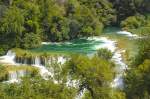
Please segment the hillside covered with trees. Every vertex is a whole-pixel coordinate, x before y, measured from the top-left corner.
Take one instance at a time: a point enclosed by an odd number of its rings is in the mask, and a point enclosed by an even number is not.
[[[85,0],[1,0],[0,3],[0,47],[1,45],[0,53],[3,54],[3,52],[13,47],[24,48],[24,49],[33,48],[40,46],[42,41],[48,41],[57,42],[74,39],[75,38],[93,36],[100,35],[105,27],[110,26],[119,26],[126,30],[134,31],[137,30],[142,33],[146,33],[150,31],[149,29],[150,25],[149,20],[150,20],[149,16],[150,10],[149,6],[150,6],[149,0],[91,0],[93,1]]]

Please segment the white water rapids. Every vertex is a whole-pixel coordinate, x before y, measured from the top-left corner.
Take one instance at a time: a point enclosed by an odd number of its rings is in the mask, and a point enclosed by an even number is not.
[[[99,40],[104,42],[104,43],[97,46],[95,46],[95,49],[103,48],[107,48],[113,52],[114,54],[112,58],[112,59],[115,63],[117,65],[116,68],[116,72],[117,74],[114,80],[111,85],[112,87],[117,88],[123,88],[123,79],[122,77],[124,73],[125,69],[127,69],[128,68],[126,64],[123,61],[122,57],[122,53],[126,52],[124,51],[126,50],[121,50],[117,49],[116,44],[118,42],[110,40],[105,37],[90,37],[92,38],[87,38],[90,39]],[[35,63],[31,66],[34,66],[38,68],[39,68],[41,76],[45,78],[48,76],[52,76],[55,75],[44,66],[42,65],[41,64],[40,60],[37,56],[35,59]],[[1,56],[0,59],[0,63],[5,63],[15,65],[20,65],[15,62],[15,56],[16,56],[14,52],[10,51],[8,51],[8,52],[5,56]],[[21,72],[17,73],[19,72],[10,72],[9,81],[7,81],[11,83],[13,82],[17,82],[19,78],[20,77],[24,76],[24,74],[21,70]],[[123,34],[129,37],[137,37],[137,35],[133,35],[129,32],[123,31],[117,32],[119,34]],[[80,95],[77,95],[76,99],[81,99],[83,97],[85,90],[85,89],[80,93],[78,94]],[[64,64],[66,60],[62,57],[59,57],[57,61],[61,63]],[[48,44],[45,42],[43,42],[43,44]]]
[[[9,71],[9,80],[5,82],[9,83],[20,82],[20,78],[25,76],[26,75],[26,71],[22,70],[17,70],[19,71]]]
[[[9,50],[5,56],[1,56],[0,59],[0,63],[5,64],[17,66],[23,65],[27,65],[27,64],[26,60],[24,63],[17,63],[15,60],[16,55],[13,51]],[[41,61],[39,57],[35,57],[34,63],[31,65],[38,68],[42,77],[45,79],[47,79],[48,75],[49,76],[53,77],[54,74],[50,71],[43,65],[42,66]],[[24,71],[20,70],[18,71],[10,71],[9,74],[9,79],[10,80],[6,81],[10,83],[19,82],[20,79],[19,78],[24,76],[25,75]],[[61,64],[64,64],[66,60],[61,56],[57,58],[59,59],[58,60],[57,62]]]

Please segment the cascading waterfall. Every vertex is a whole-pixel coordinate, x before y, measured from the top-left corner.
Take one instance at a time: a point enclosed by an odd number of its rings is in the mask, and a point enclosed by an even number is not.
[[[19,82],[21,77],[24,77],[26,75],[26,71],[24,70],[19,70],[17,71],[9,71],[8,76],[8,81],[5,81],[9,83]]]
[[[47,70],[49,69],[47,69],[45,64],[50,64],[54,61],[57,61],[57,63],[62,64],[64,64],[66,60],[65,58],[61,56],[59,57],[50,57],[46,59],[47,58],[43,58],[39,56],[40,57],[36,56],[35,58],[31,57],[32,58],[26,58],[28,59],[24,58],[22,59],[26,61],[27,62],[21,61],[16,61],[16,63],[21,64],[25,64],[37,67],[38,68],[39,68],[41,76],[45,79],[47,79],[48,76],[49,78],[49,76],[53,78],[54,74],[53,75],[53,70],[51,69]],[[18,60],[17,56],[16,58],[15,56],[16,59],[14,60]]]
[[[15,53],[10,50],[9,50],[5,56],[1,56],[0,59],[0,61],[1,63],[10,64],[14,65],[15,63],[14,58],[15,60]]]
[[[126,50],[117,50],[114,54],[112,58],[113,62],[114,61],[116,65],[115,72],[116,70],[116,77],[112,83],[112,87],[115,88],[121,88],[122,89],[124,85],[123,82],[123,78],[122,77],[124,73],[124,71],[128,68],[126,64],[123,62],[122,55],[125,51]]]
[[[56,61],[60,64],[64,64],[66,60],[63,56],[56,57],[52,57],[48,59],[45,59],[41,57],[36,56],[35,58],[31,57],[30,58],[28,57],[29,58],[23,57],[17,57],[15,53],[13,51],[9,50],[5,56],[0,57],[0,63],[15,65],[19,66],[20,65],[30,65],[38,68],[40,71],[41,76],[45,79],[50,76],[53,77],[54,73],[53,75],[53,71],[48,70],[45,65],[46,64],[50,64],[54,61],[51,61],[51,59],[54,60],[58,60]],[[24,74],[23,71],[19,71],[15,72],[10,72],[9,75],[9,81],[7,81],[11,83],[13,82],[17,82],[17,78],[18,80],[20,76],[21,78]]]
[[[16,57],[15,53],[11,51],[7,51],[9,52],[4,56],[0,57],[0,62],[3,63],[19,65],[22,64],[26,64],[34,66],[38,68],[39,68],[41,76],[46,79],[48,75],[49,76],[53,77],[54,76],[53,71],[52,69],[47,69],[45,64],[51,64],[52,62],[57,60],[58,63],[63,64],[65,63],[66,59],[64,57],[60,56],[56,58],[50,58],[46,59],[41,57],[27,57],[29,58],[21,57]],[[101,40],[103,43],[104,44],[95,45],[94,48],[96,49],[103,48],[107,48],[113,52],[114,54],[112,60],[113,61],[114,61],[117,66],[116,67],[116,74],[117,74],[114,80],[111,85],[112,85],[113,88],[123,88],[123,80],[122,75],[123,77],[124,72],[127,68],[127,65],[123,62],[122,55],[120,55],[126,51],[124,50],[118,50],[116,47],[116,42],[108,39],[105,37],[94,37],[90,38],[87,39],[97,40]],[[11,81],[18,79],[18,77],[21,77],[25,74],[22,72],[18,73],[14,72],[12,73],[10,73],[9,80],[13,80]],[[129,32],[123,31],[119,31],[121,32],[117,32],[117,34],[123,34],[129,37],[137,37],[137,35],[133,35]],[[67,84],[67,86],[77,86],[78,82],[79,81],[72,81],[71,78],[69,78]],[[76,99],[81,99],[86,91],[86,89],[85,89],[78,93],[78,96],[77,94]],[[48,43],[44,43],[42,44],[46,44]],[[55,79],[54,82],[56,82]],[[17,76],[20,75],[22,76]]]
[[[41,66],[41,62],[40,58],[36,56],[34,61],[35,63],[33,65]]]
[[[9,74],[9,80],[7,81],[14,82],[18,82],[17,72],[15,71],[10,71]]]
[[[118,88],[123,89],[124,85],[123,80],[123,78],[122,78],[125,72],[125,70],[129,69],[128,68],[128,65],[124,63],[122,56],[123,53],[125,53],[125,50],[116,50],[112,58],[112,60],[115,62],[116,66],[116,70],[115,68],[116,72],[116,76],[113,82],[112,83],[112,87],[114,88]],[[139,38],[139,36],[135,34],[133,34],[129,32],[125,31],[120,31],[116,33],[119,34],[123,34],[127,36],[127,37],[138,38]]]

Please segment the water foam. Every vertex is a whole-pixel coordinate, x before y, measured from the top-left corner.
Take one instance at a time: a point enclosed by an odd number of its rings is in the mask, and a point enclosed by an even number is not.
[[[96,45],[93,47],[97,50],[101,48],[106,48],[112,51],[113,52],[114,52],[116,48],[115,44],[116,46],[116,41],[113,41],[109,39],[106,37],[89,37],[88,40],[93,40],[97,41],[102,42],[101,44],[97,45]]]
[[[22,80],[20,78],[25,76],[26,75],[26,71],[24,70],[19,70],[17,71],[9,71],[8,74],[8,81],[4,81],[7,83],[16,83],[14,82],[18,83]]]
[[[126,50],[117,50],[114,54],[112,58],[112,61],[114,61],[116,65],[116,70],[115,68],[116,74],[116,76],[114,80],[111,85],[112,85],[113,88],[121,88],[122,89],[124,85],[122,75],[123,77],[124,72],[127,68],[127,66],[123,61],[122,57],[122,53],[126,52],[124,51]]]
[[[15,54],[13,51],[9,50],[5,56],[1,56],[0,59],[0,63],[10,64],[14,65],[15,63],[15,61],[14,60],[16,55]]]
[[[119,34],[125,35],[129,37],[138,37],[138,35],[134,34],[130,33],[132,32],[124,31],[120,31],[116,33]]]

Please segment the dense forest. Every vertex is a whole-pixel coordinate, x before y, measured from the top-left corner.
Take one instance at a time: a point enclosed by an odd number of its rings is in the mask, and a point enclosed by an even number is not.
[[[42,42],[62,42],[72,40],[77,38],[95,36],[100,36],[105,28],[114,26],[130,32],[141,36],[141,38],[137,40],[137,44],[139,49],[138,54],[130,59],[129,69],[126,71],[126,75],[124,77],[124,81],[125,85],[123,90],[112,89],[109,84],[113,79],[115,75],[114,69],[115,65],[111,60],[113,54],[109,50],[103,49],[98,50],[96,54],[92,58],[82,55],[72,55],[70,60],[65,63],[62,69],[63,71],[56,75],[58,80],[64,80],[59,84],[55,84],[52,79],[46,80],[42,79],[38,74],[32,75],[28,75],[22,79],[22,83],[6,84],[0,82],[0,98],[3,99],[73,99],[79,91],[84,89],[88,90],[86,94],[82,99],[150,99],[150,0],[0,0],[0,55],[4,55],[9,49],[14,48],[30,49],[35,48],[41,46]],[[80,87],[79,90],[75,88],[65,86],[66,81],[68,73],[73,79],[79,79],[80,83]],[[3,71],[5,71],[6,68],[0,65],[0,79],[6,76]]]
[[[149,0],[94,0],[90,1],[86,0],[1,0],[0,3],[0,44],[1,47],[0,52],[2,54],[10,48],[15,47],[27,49],[30,48],[34,48],[40,46],[41,41],[47,41],[58,42],[72,39],[82,37],[86,37],[91,36],[100,35],[105,27],[110,26],[119,26],[126,30],[133,31],[137,31],[141,33],[145,33],[149,32],[150,22],[149,23],[150,17],[149,15],[150,11],[149,5],[150,6]]]

